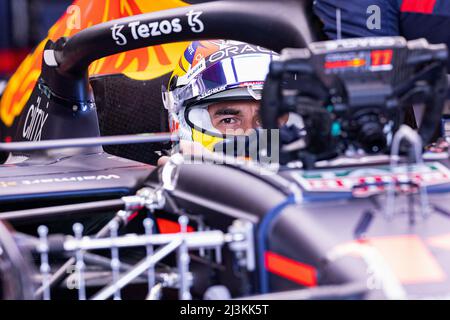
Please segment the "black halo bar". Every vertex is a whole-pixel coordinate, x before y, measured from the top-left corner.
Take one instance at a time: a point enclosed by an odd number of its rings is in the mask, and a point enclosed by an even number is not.
[[[147,134],[127,135],[100,137],[84,138],[51,140],[31,142],[22,142],[0,143],[0,151],[7,152],[30,151],[70,148],[81,148],[98,146],[113,145],[136,144],[158,143],[165,142],[174,142],[179,140],[178,136],[168,133],[155,133],[153,134]]]
[[[55,52],[59,71],[64,73],[77,74],[84,74],[92,62],[106,56],[145,47],[168,43],[206,39],[230,39],[253,43],[278,52],[287,47],[303,47],[316,39],[308,27],[309,19],[306,13],[306,0],[286,0],[282,1],[266,0],[228,0],[226,1],[215,1],[123,18],[96,25],[81,31],[66,41],[62,49]],[[142,37],[135,34],[129,27],[130,23],[150,24],[156,26],[160,23],[175,21],[179,24],[178,28],[166,33],[159,32],[151,36]]]

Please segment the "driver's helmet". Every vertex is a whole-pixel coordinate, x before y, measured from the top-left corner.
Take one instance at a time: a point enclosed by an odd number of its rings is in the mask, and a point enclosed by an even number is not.
[[[263,85],[268,72],[271,61],[278,58],[278,54],[270,50],[255,45],[234,41],[220,40],[192,41],[182,56],[170,79],[168,88],[163,88],[163,98],[165,106],[169,113],[169,122],[170,130],[179,134],[180,139],[198,142],[210,151],[214,151],[214,147],[229,136],[213,126],[208,110],[208,106],[213,103],[231,100],[251,100],[256,101],[261,99]]]

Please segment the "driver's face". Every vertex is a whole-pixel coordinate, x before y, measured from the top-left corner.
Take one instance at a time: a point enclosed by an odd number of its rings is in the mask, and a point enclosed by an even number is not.
[[[240,100],[236,101],[225,101],[211,104],[208,108],[208,110],[211,120],[213,126],[223,134],[237,134],[235,135],[249,134],[251,129],[256,129],[261,127],[259,112],[260,103],[258,101],[244,100]],[[279,121],[280,126],[285,124],[290,116],[286,115],[280,118]]]
[[[255,101],[240,100],[238,101],[225,101],[211,104],[208,109],[213,126],[223,134],[245,134],[250,130],[260,127],[259,110],[259,102]]]

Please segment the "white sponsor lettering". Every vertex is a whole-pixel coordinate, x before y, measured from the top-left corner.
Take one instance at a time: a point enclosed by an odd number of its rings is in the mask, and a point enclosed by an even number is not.
[[[129,25],[122,25],[116,24],[111,28],[112,32],[112,37],[116,44],[120,46],[128,45],[128,39],[127,39],[129,32],[134,40],[145,39],[152,37],[156,37],[164,35],[168,35],[174,33],[179,33],[183,31],[182,21],[181,18],[174,18],[170,20],[168,19],[146,23],[139,21],[134,21],[127,24]],[[198,33],[204,31],[204,24],[199,18],[203,12],[196,12],[191,10],[187,15],[188,19],[188,24],[193,32]]]
[[[46,184],[61,183],[80,182],[89,181],[116,180],[121,178],[120,176],[116,175],[101,175],[97,176],[78,176],[74,177],[54,178],[43,179],[29,180],[23,180],[22,183],[24,185],[31,185]]]
[[[170,34],[172,32],[173,28],[171,22],[165,20],[161,22],[159,26],[159,30],[164,34]]]
[[[80,30],[81,28],[81,10],[80,6],[76,5],[71,5],[66,9],[67,17],[66,28],[70,30]]]
[[[226,86],[221,86],[207,91],[200,96],[200,99],[202,99],[210,96],[217,93],[224,91],[226,88]]]
[[[173,32],[178,33],[180,33],[182,30],[181,19],[177,18],[173,19],[171,23],[173,28]]]
[[[200,62],[185,75],[179,78],[177,82],[177,85],[185,85],[187,84],[199,74],[204,70],[206,69],[206,64],[204,59],[203,58]]]
[[[371,37],[369,38],[357,38],[347,39],[332,41],[326,41],[322,42],[314,43],[310,45],[311,51],[316,52],[320,52],[324,50],[329,51],[340,49],[353,49],[360,48],[381,47],[402,46],[406,45],[406,41],[401,37]]]
[[[381,30],[381,8],[377,5],[372,5],[368,7],[367,12],[370,16],[368,18],[366,24],[368,29],[371,30]]]
[[[135,21],[128,24],[128,28],[130,29],[132,38],[135,40],[144,39],[152,37],[156,37],[160,36],[164,34],[167,35],[173,33],[178,33],[182,31],[181,21],[179,18],[175,18],[171,20],[166,20],[151,22],[147,24],[143,23],[139,21]],[[115,25],[112,29],[113,33],[112,35],[114,39],[118,45],[126,45],[128,42],[126,36],[121,32],[125,26],[121,25]]]
[[[148,38],[150,36],[149,29],[150,31],[149,26],[151,27],[151,24],[148,26],[144,24],[140,25],[139,25],[138,29],[138,33],[140,37],[144,38]],[[136,29],[132,29],[133,35],[135,39],[139,38],[134,34],[135,30]],[[154,35],[154,31],[152,28],[152,35]]]
[[[259,53],[272,54],[277,55],[276,53],[261,47],[245,44],[247,45],[239,45],[227,47],[210,55],[208,58],[209,63],[214,63],[225,58],[233,56],[242,54]]]
[[[149,23],[149,26],[151,30],[151,36],[154,37],[162,35],[160,34],[162,33],[158,30],[158,26],[159,26],[158,22],[151,22],[153,23]]]
[[[5,188],[17,186],[17,183],[14,181],[0,181],[0,188]]]
[[[41,109],[40,108],[41,101],[41,97],[38,97],[37,106],[33,104],[29,109],[25,121],[22,134],[22,137],[30,141],[41,141],[42,132],[47,121],[48,117],[48,113]],[[47,107],[48,109],[48,102]]]

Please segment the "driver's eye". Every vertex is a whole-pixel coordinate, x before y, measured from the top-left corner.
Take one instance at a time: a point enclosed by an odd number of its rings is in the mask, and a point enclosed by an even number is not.
[[[233,124],[237,123],[237,120],[234,118],[227,118],[223,119],[219,122],[226,124]]]

